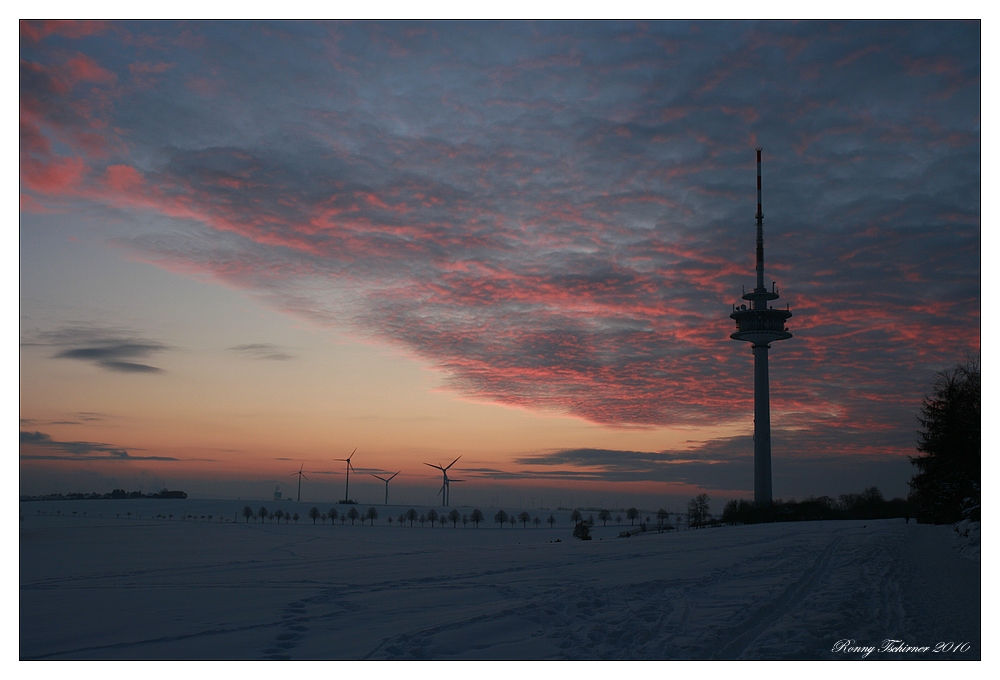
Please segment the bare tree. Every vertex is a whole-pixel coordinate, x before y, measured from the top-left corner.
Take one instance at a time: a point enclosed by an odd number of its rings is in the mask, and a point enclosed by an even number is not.
[[[245,518],[247,523],[251,517],[254,517],[255,513],[249,506],[245,506],[242,513]],[[172,514],[170,517],[172,518]]]
[[[452,509],[448,514],[448,519],[453,522],[453,528],[457,528],[457,522],[461,519],[461,515],[457,509]]]
[[[570,520],[575,523],[579,523],[582,519],[582,515],[578,510],[574,509],[570,516]]]
[[[438,513],[432,507],[426,514],[427,520],[430,521],[432,528],[433,528],[435,522],[438,518]]]
[[[404,527],[406,518],[405,514],[400,514],[397,519],[397,520],[399,526]]]
[[[550,515],[546,521],[550,526],[550,528],[553,528],[556,521],[553,514],[550,514]]]
[[[417,512],[411,508],[406,512],[405,517],[410,523],[411,528],[413,526],[413,522],[417,519]]]
[[[308,515],[312,520],[315,525],[316,521],[320,516],[320,511],[314,506],[308,511]]]
[[[527,511],[523,511],[518,515],[517,519],[522,522],[522,528],[526,528],[526,524],[531,520],[531,515]]]
[[[501,529],[508,519],[508,516],[506,512],[501,509],[496,514],[494,518],[495,522],[500,523]]]
[[[699,527],[706,522],[710,516],[709,509],[709,498],[707,494],[703,493],[697,496],[688,503],[688,514],[689,526]]]
[[[669,516],[669,513],[665,509],[661,508],[657,512],[656,516],[658,521],[658,528],[662,528],[664,524]]]
[[[269,515],[267,508],[262,505],[257,512],[257,516],[261,518],[263,524],[263,520]]]
[[[603,509],[598,513],[598,518],[602,521],[604,526],[606,527],[607,521],[611,519],[611,514],[607,509]]]
[[[536,527],[537,528],[540,526],[541,522],[540,518],[537,516],[535,516],[532,521]]]
[[[630,521],[633,526],[635,519],[639,518],[640,513],[636,508],[632,507],[626,511],[626,516]]]
[[[352,506],[348,512],[347,516],[351,521],[353,526],[355,522],[360,516],[360,514],[356,508]]]
[[[484,517],[482,512],[478,509],[474,509],[470,515],[470,519],[474,524],[477,529],[480,522],[484,521]]]
[[[338,512],[335,508],[331,508],[327,513],[327,515],[330,519],[333,526],[335,521],[338,517]]]
[[[375,507],[370,507],[365,514],[365,518],[370,520],[370,526],[373,526],[374,520],[378,518],[378,513]]]
[[[299,514],[296,511],[293,515],[292,513],[292,519],[297,525],[297,523],[300,518]]]

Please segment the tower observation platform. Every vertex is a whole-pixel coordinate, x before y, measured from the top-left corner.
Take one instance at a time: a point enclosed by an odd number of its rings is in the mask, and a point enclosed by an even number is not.
[[[775,282],[769,291],[764,284],[763,232],[763,216],[761,198],[761,148],[757,148],[756,281],[754,291],[741,295],[749,304],[733,304],[733,311],[730,316],[736,323],[738,330],[730,335],[731,339],[750,342],[754,358],[754,499],[757,505],[769,505],[772,501],[768,355],[769,343],[792,338],[784,322],[793,315],[789,310],[774,309],[769,303],[779,298]]]

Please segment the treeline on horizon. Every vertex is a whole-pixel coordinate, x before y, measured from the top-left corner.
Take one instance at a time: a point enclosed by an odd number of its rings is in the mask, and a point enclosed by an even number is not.
[[[450,521],[455,529],[458,523],[462,523],[464,528],[471,522],[477,529],[487,518],[478,507],[468,514],[464,514],[453,508],[447,514],[443,510],[440,514],[432,508],[423,513],[419,513],[413,507],[395,517],[388,513],[386,520],[390,526],[395,521],[399,527],[405,526],[408,521],[411,528],[418,521],[422,528],[428,521],[433,527],[437,522],[443,527]],[[327,518],[333,526],[338,518],[344,525],[349,518],[353,526],[358,519],[363,523],[368,520],[372,526],[380,516],[378,510],[373,506],[363,513],[354,506],[341,514],[335,507],[323,512],[314,506],[307,512],[314,525],[318,519],[324,524]],[[277,519],[279,525],[284,518],[286,524],[290,521],[297,523],[301,518],[297,512],[291,513],[279,509],[272,511],[263,506],[256,510],[246,505],[241,513],[247,523],[251,519],[272,522]],[[526,510],[517,515],[499,510],[494,517],[494,521],[502,527],[508,522],[513,526],[519,522],[526,528],[529,522],[534,524],[536,528],[544,521],[537,515],[533,517]],[[545,522],[552,526],[557,522],[551,513]]]
[[[169,490],[165,488],[159,492],[147,494],[137,491],[127,492],[122,489],[116,489],[110,492],[102,494],[97,492],[85,493],[52,494],[39,496],[20,496],[20,501],[45,501],[78,500],[137,499],[185,499],[188,495],[185,491]]]
[[[873,486],[860,493],[844,494],[835,499],[828,496],[785,501],[777,499],[770,505],[761,506],[744,499],[727,501],[719,521],[726,524],[748,524],[770,522],[828,520],[909,518],[915,516],[915,506],[907,499],[897,497],[887,501],[880,490]]]

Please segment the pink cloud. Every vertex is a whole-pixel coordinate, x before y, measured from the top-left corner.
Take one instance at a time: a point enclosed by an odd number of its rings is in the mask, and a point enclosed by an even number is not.
[[[145,183],[144,178],[141,173],[131,166],[123,165],[111,165],[106,168],[105,173],[105,180],[107,184],[112,190],[123,193],[133,193],[142,188]]]
[[[43,194],[61,195],[69,193],[78,187],[88,169],[82,157],[55,157],[47,162],[42,162],[30,157],[21,159],[20,169],[22,185],[30,190]]]
[[[102,33],[108,29],[108,22],[104,21],[64,20],[50,20],[34,21],[20,20],[20,36],[35,43],[49,36],[54,35],[75,39],[81,38]]]
[[[81,82],[90,82],[102,84],[113,84],[117,79],[116,74],[102,67],[93,59],[83,54],[78,54],[66,62],[59,71],[57,76],[69,87]]]

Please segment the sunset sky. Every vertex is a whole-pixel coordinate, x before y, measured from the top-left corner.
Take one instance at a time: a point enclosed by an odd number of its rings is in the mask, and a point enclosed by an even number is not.
[[[452,504],[676,506],[704,490],[718,512],[727,498],[752,498],[753,362],[749,344],[733,341],[732,305],[754,282],[755,147],[762,147],[766,278],[791,308],[791,338],[770,350],[774,497],[843,494],[877,484],[887,497],[906,495],[921,400],[937,372],[980,352],[981,44],[979,22],[689,22],[613,22],[20,22],[20,492],[24,494],[171,487],[202,497],[264,498],[304,466],[303,500],[328,502],[343,497],[343,458],[357,448],[351,496],[380,503],[384,487],[368,473],[402,472],[391,484],[391,501],[432,504],[441,475],[422,463],[455,464]]]

